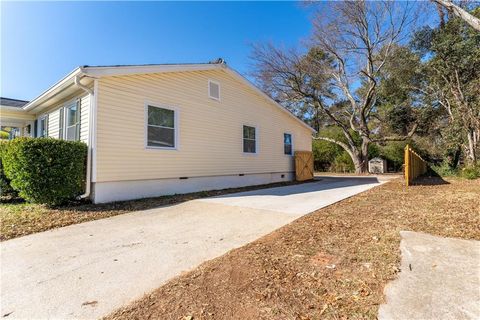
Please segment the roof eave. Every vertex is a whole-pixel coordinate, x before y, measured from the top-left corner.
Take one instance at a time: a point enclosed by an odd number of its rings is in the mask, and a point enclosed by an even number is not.
[[[318,132],[266,94],[251,82],[235,70],[230,68],[225,63],[206,63],[204,64],[183,64],[161,65],[122,66],[89,67],[89,66],[78,67],[62,79],[48,89],[39,96],[21,108],[26,111],[31,111],[44,102],[59,94],[63,90],[73,85],[75,76],[83,75],[94,78],[98,78],[108,76],[118,76],[135,74],[180,72],[203,71],[218,69],[223,69],[242,81],[264,98],[278,107],[282,111],[292,117],[303,126],[308,129],[313,133]]]
[[[21,108],[26,111],[30,111],[34,109],[39,105],[49,99],[61,92],[65,88],[73,85],[73,80],[75,76],[79,75],[83,72],[79,66],[62,79],[56,83],[37,97]]]
[[[197,64],[183,65],[179,64],[171,65],[155,65],[133,66],[117,66],[95,67],[83,66],[75,69],[40,95],[21,108],[26,111],[31,111],[43,103],[74,84],[74,78],[79,75],[90,76],[88,77],[97,78],[107,76],[118,76],[135,74],[148,73],[183,72],[181,71],[202,71],[220,68],[223,64],[215,64]]]
[[[135,74],[160,73],[177,72],[204,71],[222,68],[223,64],[216,64],[212,63],[210,64],[187,64],[165,65],[152,65],[130,66],[116,66],[96,67],[92,67],[86,66],[80,68],[83,74],[94,77],[115,76],[119,76]]]

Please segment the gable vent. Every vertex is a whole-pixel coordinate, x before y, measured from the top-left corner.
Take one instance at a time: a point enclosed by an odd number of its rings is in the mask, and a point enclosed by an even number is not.
[[[220,100],[220,84],[217,82],[209,80],[209,97],[216,100]]]

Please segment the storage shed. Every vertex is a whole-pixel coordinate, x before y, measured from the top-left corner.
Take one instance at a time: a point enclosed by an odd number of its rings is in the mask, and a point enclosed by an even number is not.
[[[370,159],[368,165],[368,169],[370,173],[386,173],[387,171],[387,164],[386,160],[379,157],[378,157]]]

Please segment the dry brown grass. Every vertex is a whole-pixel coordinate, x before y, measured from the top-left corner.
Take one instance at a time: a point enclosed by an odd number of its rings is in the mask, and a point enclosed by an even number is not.
[[[276,183],[272,184],[201,192],[136,200],[110,203],[106,204],[96,204],[77,202],[66,206],[55,208],[51,208],[41,205],[33,204],[12,200],[5,201],[0,204],[0,241],[6,240],[34,233],[75,224],[109,217],[134,211],[143,210],[187,201],[195,199],[237,192],[296,184],[299,182],[287,182],[285,183]]]
[[[256,241],[203,264],[197,268],[172,280],[152,293],[107,317],[107,319],[330,319],[375,319],[379,305],[382,301],[384,285],[397,275],[399,262],[399,230],[408,230],[425,232],[437,235],[470,239],[480,239],[480,181],[451,180],[449,184],[436,185],[440,180],[423,181],[433,183],[411,187],[407,191],[399,179],[310,214]]]

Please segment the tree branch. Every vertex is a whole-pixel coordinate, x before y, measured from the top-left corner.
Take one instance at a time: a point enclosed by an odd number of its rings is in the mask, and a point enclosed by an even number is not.
[[[480,19],[475,17],[465,10],[453,3],[452,1],[448,0],[432,0],[436,3],[442,6],[448,10],[450,12],[451,12],[466,22],[477,31],[480,31]]]
[[[416,131],[418,126],[418,122],[417,124],[416,122],[408,134],[404,136],[393,136],[385,137],[381,138],[371,139],[371,142],[378,143],[390,141],[403,141],[408,139],[411,138]]]

